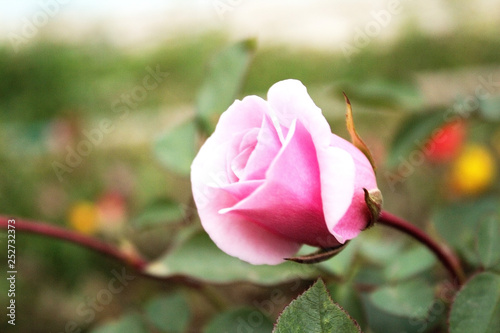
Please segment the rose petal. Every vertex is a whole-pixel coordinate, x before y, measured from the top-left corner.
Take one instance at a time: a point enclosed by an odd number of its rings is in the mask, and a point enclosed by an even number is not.
[[[266,172],[280,150],[282,145],[275,129],[269,116],[265,116],[263,120],[261,128],[257,138],[257,143],[248,160],[247,166],[245,169],[244,176],[239,178],[245,180],[258,179],[264,179]]]
[[[294,119],[303,119],[304,112],[308,118],[313,113],[317,113],[321,114],[321,110],[316,106],[310,97],[305,86],[298,80],[289,79],[274,84],[269,90],[267,95],[269,104],[276,114],[280,123],[288,128],[290,127]]]
[[[331,130],[321,111],[315,104],[309,95],[305,86],[298,80],[288,79],[275,84],[268,90],[268,102],[274,112],[279,120],[280,124],[287,128],[289,128],[294,119],[299,120],[311,134],[314,142],[316,146],[327,146],[330,141]]]
[[[335,147],[329,147],[318,151],[318,159],[321,172],[320,176],[321,182],[321,193],[324,213],[326,224],[332,234],[335,227],[348,210],[351,203],[354,192],[355,170],[354,162],[349,153],[342,149]],[[345,239],[334,234],[340,243],[344,243]]]
[[[244,176],[245,167],[246,167],[248,160],[254,149],[254,147],[247,147],[242,151],[234,158],[231,161],[231,162],[227,164],[230,165],[230,169],[238,179],[242,179]]]
[[[232,183],[232,182],[226,169],[226,155],[232,142],[218,143],[216,137],[210,136],[205,142],[194,159],[191,166],[191,180],[193,184],[204,184],[205,186],[216,187],[220,187]]]
[[[250,180],[246,181],[242,181],[224,186],[220,188],[227,192],[232,194],[238,201],[246,198],[252,193],[260,186],[264,183],[264,180]]]
[[[195,174],[195,178],[200,182],[209,183],[216,187],[228,184],[237,180],[230,168],[231,166],[227,161],[235,157],[230,154],[238,154],[242,138],[250,131],[254,129],[257,134],[262,122],[264,115],[268,113],[268,103],[261,98],[256,96],[249,96],[240,101],[235,101],[221,116],[214,132],[204,143],[194,160],[191,168],[199,169],[203,171]]]
[[[223,142],[230,141],[235,133],[239,133],[252,128],[260,128],[264,115],[270,112],[268,110],[269,107],[266,101],[259,97],[255,96],[246,96],[242,101],[236,100],[221,116],[214,132],[211,137],[215,137],[217,142]]]
[[[367,171],[374,176],[373,168],[368,160],[364,154],[350,142],[334,134],[330,134],[330,146],[340,148],[348,152],[352,157],[355,163],[355,165],[360,166],[367,169]]]
[[[363,187],[369,190],[377,188],[375,173],[369,161],[366,157],[360,150],[344,139],[332,134],[331,137],[331,145],[342,149],[348,153],[354,162],[355,168],[354,193],[348,210],[337,223],[329,227],[333,235],[342,242],[356,237],[366,226],[369,217],[369,213],[364,198],[364,194]]]
[[[233,135],[227,148],[226,159],[226,170],[228,178],[231,182],[237,182],[241,176],[251,153],[255,146],[259,131],[258,127],[244,130]],[[243,152],[246,151],[246,156]]]
[[[281,123],[287,127],[291,119],[296,118],[303,124],[311,135],[316,150],[320,170],[322,198],[325,220],[331,232],[349,208],[354,192],[355,167],[352,158],[344,151],[331,147],[331,131],[328,123],[322,114],[320,109],[316,106],[308,94],[306,87],[298,80],[286,80],[277,83],[271,87],[268,93],[268,102],[276,111]]]
[[[355,193],[349,208],[340,221],[335,225],[333,229],[330,229],[332,233],[341,243],[354,238],[359,235],[360,232],[365,229],[369,220],[369,212],[364,199],[364,192],[360,189],[356,189]]]
[[[232,207],[223,211],[228,216],[240,216],[252,221],[257,224],[276,234],[281,235],[295,242],[327,247],[340,244],[332,237],[327,237],[329,233],[323,216],[320,186],[319,167],[313,142],[310,134],[300,122],[293,122],[290,129],[293,135],[289,135],[289,140],[282,149],[270,167],[266,175],[265,183],[245,199],[240,201]]]
[[[284,258],[294,255],[301,245],[269,232],[255,224],[241,217],[229,217],[219,214],[219,210],[233,206],[238,201],[237,195],[246,195],[245,191],[252,192],[254,188],[259,186],[258,182],[249,182],[229,184],[224,172],[218,171],[217,167],[224,164],[223,158],[207,160],[205,155],[212,148],[215,156],[221,156],[220,151],[225,151],[226,147],[222,146],[214,147],[209,140],[207,146],[203,146],[192,165],[191,179],[193,195],[203,227],[217,246],[226,253],[253,264],[268,264],[273,265],[282,262]],[[236,191],[236,184],[241,186]],[[231,188],[233,184],[235,188]]]
[[[203,226],[205,230],[217,246],[223,251],[232,256],[234,256],[255,265],[265,264],[274,265],[283,262],[285,257],[293,256],[302,245],[270,232],[241,216],[219,214],[218,211],[224,206],[229,206],[234,205],[235,201],[234,197],[230,194],[222,190],[208,187],[203,188],[203,184],[193,183],[193,195],[198,208],[198,212]],[[206,202],[206,198],[209,198],[211,204],[207,205],[200,204]]]

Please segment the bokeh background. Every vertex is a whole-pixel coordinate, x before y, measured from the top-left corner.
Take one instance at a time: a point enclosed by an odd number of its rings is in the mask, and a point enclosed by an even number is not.
[[[255,94],[265,97],[268,88],[279,80],[293,78],[301,80],[336,132],[345,138],[343,90],[352,102],[357,129],[372,151],[378,166],[378,183],[384,194],[386,208],[422,226],[437,220],[436,215],[460,219],[453,207],[491,207],[497,205],[499,185],[496,176],[500,151],[500,21],[500,2],[492,0],[456,1],[348,1],[226,1],[85,1],[19,1],[0,1],[0,213],[51,223],[103,239],[127,251],[137,251],[152,261],[170,248],[179,230],[186,224],[198,224],[192,209],[189,178],[162,150],[162,137],[195,116],[213,61],[220,52],[241,41],[250,39],[251,57],[235,98]],[[24,332],[111,332],[125,316],[128,330],[159,332],[202,332],[222,309],[256,305],[255,301],[269,299],[272,291],[283,290],[283,299],[266,315],[271,324],[286,303],[298,294],[299,286],[291,291],[289,284],[307,285],[307,280],[265,283],[235,282],[193,286],[184,280],[146,278],[129,271],[135,278],[99,310],[87,311],[98,294],[124,265],[75,245],[18,232],[16,247],[18,276],[16,297],[17,315],[15,328],[0,320],[1,331]],[[148,314],[167,313],[169,308],[182,309],[172,317],[187,323],[177,328],[152,324]],[[7,304],[7,281],[0,279],[0,304]],[[6,233],[0,233],[2,268],[6,259]],[[137,317],[146,319],[146,328],[137,328]],[[399,251],[397,247],[380,255],[386,258]],[[373,271],[360,276],[359,281],[368,281]],[[188,139],[177,134],[179,148]],[[375,240],[383,232],[373,231]],[[448,228],[436,225],[438,231]]]

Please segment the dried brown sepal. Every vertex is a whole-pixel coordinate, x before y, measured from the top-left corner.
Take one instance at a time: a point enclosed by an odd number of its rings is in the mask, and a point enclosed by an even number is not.
[[[382,211],[383,197],[381,191],[377,189],[371,190],[370,191],[364,188],[363,188],[365,200],[370,213],[370,219],[367,224],[364,230],[365,230],[373,226],[378,219],[380,215],[381,209]]]
[[[367,146],[357,133],[355,129],[352,111],[352,107],[350,102],[348,98],[344,92],[343,93],[346,103],[347,108],[346,113],[346,123],[347,129],[350,135],[352,144],[356,147],[366,156],[370,163],[373,169],[376,170],[375,164],[372,156],[370,151]]]
[[[292,261],[303,264],[312,264],[317,263],[328,260],[339,253],[345,248],[349,241],[346,241],[345,243],[335,247],[327,248],[322,248],[315,252],[304,256],[285,258],[285,260]]]

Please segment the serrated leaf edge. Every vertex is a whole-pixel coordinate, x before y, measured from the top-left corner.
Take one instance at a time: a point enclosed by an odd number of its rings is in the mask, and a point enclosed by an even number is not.
[[[314,287],[318,284],[320,284],[323,288],[323,289],[326,294],[328,299],[331,303],[332,304],[340,309],[353,323],[360,333],[363,333],[360,326],[359,325],[354,318],[352,318],[348,312],[338,304],[332,300],[330,293],[324,282],[321,278],[318,278],[315,283],[310,286],[310,287],[300,294],[287,305],[283,309],[280,313],[278,317],[278,318],[274,324],[274,327],[272,333],[280,333],[276,331],[277,327],[278,324],[284,312],[296,301],[308,292]]]

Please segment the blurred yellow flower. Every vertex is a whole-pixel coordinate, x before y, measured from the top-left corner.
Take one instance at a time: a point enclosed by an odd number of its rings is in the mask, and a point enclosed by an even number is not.
[[[76,230],[82,233],[86,234],[90,234],[94,233],[97,229],[97,225],[98,211],[97,207],[91,202],[82,201],[74,204],[71,208],[69,214],[69,222],[72,227]]]
[[[486,190],[492,183],[496,175],[496,168],[495,161],[490,151],[484,146],[476,144],[468,144],[455,161],[452,167],[450,175],[450,184],[455,193],[459,195],[476,195]]]

